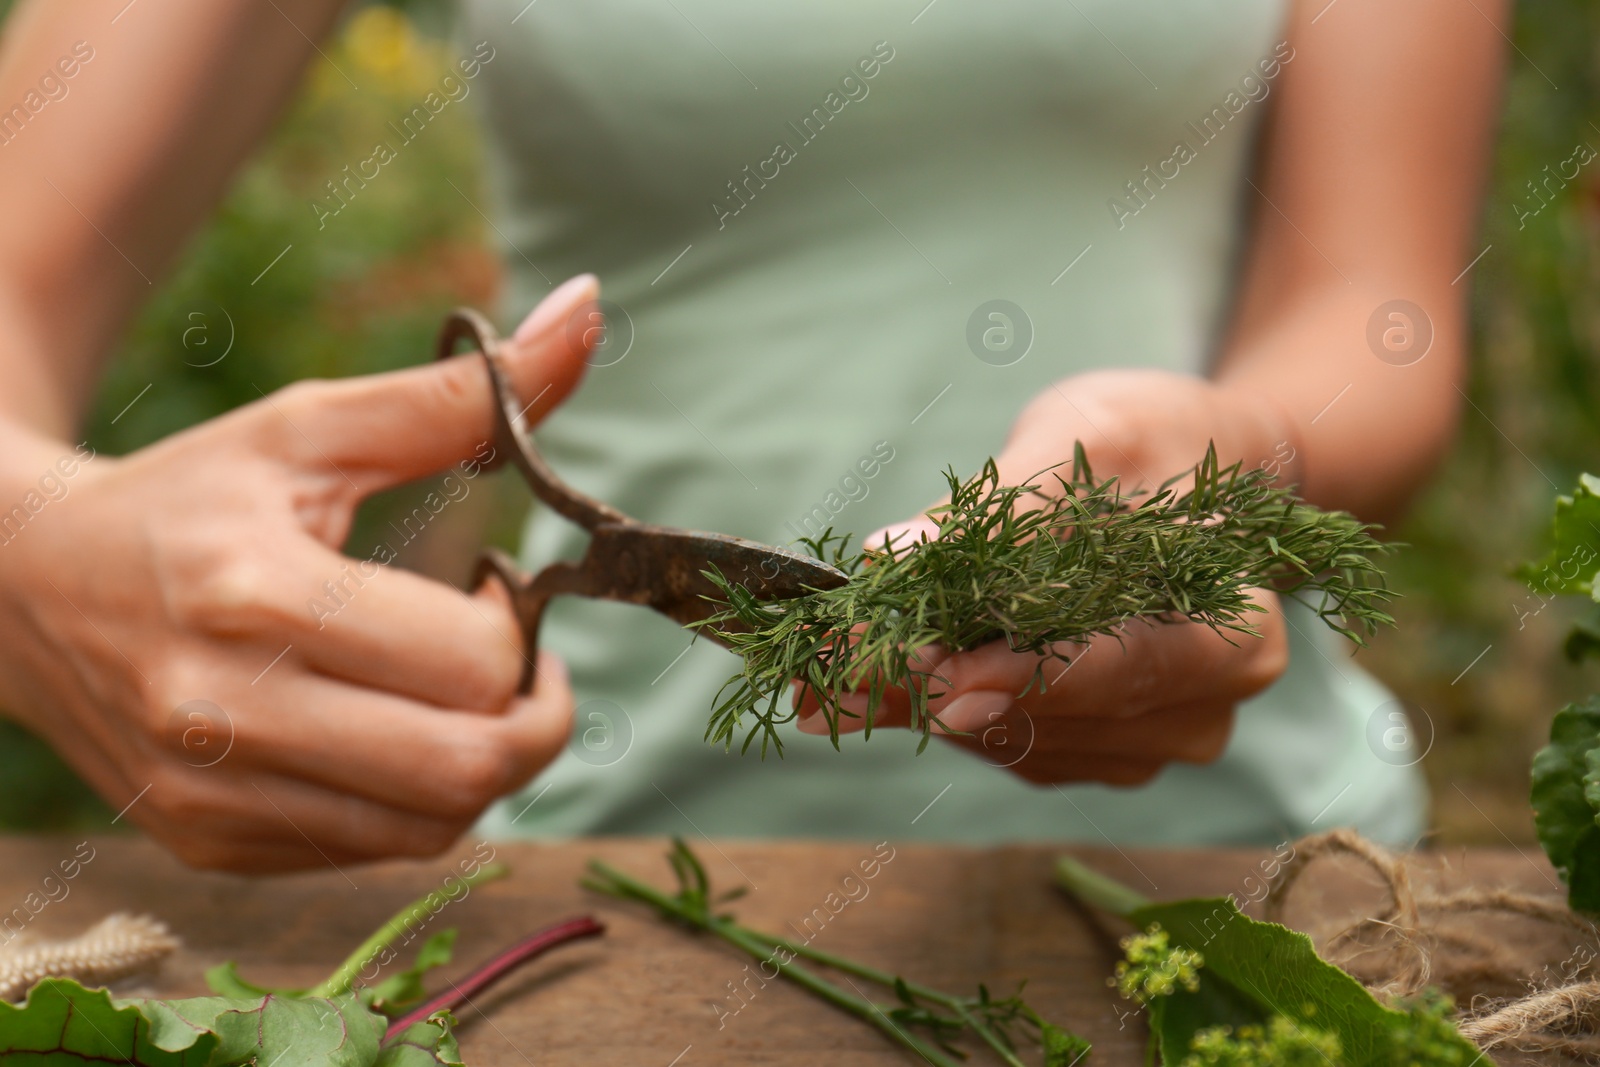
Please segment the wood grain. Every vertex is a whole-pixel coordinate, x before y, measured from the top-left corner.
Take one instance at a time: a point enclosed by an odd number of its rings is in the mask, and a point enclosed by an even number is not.
[[[447,906],[419,936],[450,925],[461,931],[452,977],[524,934],[572,914],[593,913],[610,928],[604,938],[559,949],[461,1010],[463,1052],[473,1067],[546,1067],[622,1063],[641,1067],[834,1064],[849,1067],[916,1062],[870,1029],[781,982],[762,982],[749,961],[720,943],[670,927],[641,908],[592,896],[577,886],[585,862],[594,856],[663,887],[671,881],[660,840],[595,839],[551,844],[494,842],[492,848],[515,873]],[[981,981],[1006,993],[1026,978],[1030,1000],[1044,1015],[1092,1040],[1096,1067],[1133,1067],[1143,1062],[1143,1024],[1106,986],[1121,929],[1081,911],[1050,886],[1050,868],[1059,847],[1005,847],[985,850],[898,844],[692,841],[720,888],[747,887],[748,895],[732,906],[743,921],[929,984],[958,991]],[[176,996],[201,993],[203,968],[234,958],[248,978],[269,985],[311,985],[323,977],[386,917],[442,881],[480,843],[469,841],[438,862],[393,864],[266,879],[190,873],[150,843],[133,838],[93,839],[94,856],[68,884],[68,895],[42,908],[29,928],[45,935],[72,935],[115,909],[150,913],[168,922],[186,944],[159,977],[136,990]],[[1073,849],[1076,855],[1154,897],[1251,893],[1249,879],[1269,851],[1121,851]],[[0,909],[16,908],[77,847],[76,839],[0,838]],[[1553,877],[1543,863],[1511,850],[1458,852],[1445,857],[1457,878],[1550,893]],[[1357,877],[1316,905],[1346,908],[1364,889]],[[892,853],[867,879],[861,864]]]

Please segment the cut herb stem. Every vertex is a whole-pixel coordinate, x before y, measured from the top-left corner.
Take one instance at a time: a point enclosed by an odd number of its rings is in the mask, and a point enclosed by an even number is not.
[[[1071,857],[1063,856],[1056,861],[1055,878],[1058,886],[1085,903],[1125,919],[1151,904],[1151,900],[1111,878],[1092,869]]]
[[[848,992],[798,964],[780,959],[772,954],[779,941],[742,927],[726,917],[715,917],[604,864],[590,863],[590,870],[599,880],[585,881],[586,887],[610,895],[635,899],[652,905],[665,915],[698,929],[711,933],[759,961],[769,961],[784,977],[829,1003],[874,1026],[895,1042],[915,1052],[937,1067],[960,1067],[960,1063],[895,1025],[884,1010],[872,1001]],[[864,977],[860,969],[852,972]]]
[[[965,1055],[948,1042],[959,1033],[971,1033],[989,1047],[1006,1067],[1024,1067],[1007,1032],[1007,1025],[1020,1022],[1035,1027],[1046,1048],[1046,1064],[1056,1067],[1078,1060],[1087,1052],[1087,1043],[1044,1020],[1018,996],[996,1001],[981,985],[978,998],[954,996],[814,948],[739,925],[732,916],[714,914],[713,905],[731,897],[712,899],[703,866],[679,839],[669,857],[680,881],[680,891],[672,896],[600,862],[591,862],[585,886],[595,891],[648,904],[666,918],[716,936],[821,999],[873,1026],[895,1043],[917,1054],[934,1067],[959,1067]],[[844,989],[796,961],[805,960],[893,992],[897,1000],[886,1005]],[[931,1031],[931,1042],[910,1031],[913,1026]]]
[[[977,1017],[969,1011],[967,998],[955,996],[911,982],[833,954],[814,949],[806,945],[752,931],[755,936],[769,946],[768,951],[779,948],[828,968],[892,989],[901,986],[915,998],[938,1005],[960,1018],[964,1025],[983,1040],[1008,1064],[1020,1064],[1013,1051]]]

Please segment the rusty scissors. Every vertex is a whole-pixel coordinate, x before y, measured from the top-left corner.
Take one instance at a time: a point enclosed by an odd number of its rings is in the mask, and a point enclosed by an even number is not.
[[[438,337],[437,359],[449,358],[462,340],[474,342],[484,361],[493,391],[495,456],[487,466],[495,467],[509,457],[537,497],[551,509],[590,532],[590,543],[580,561],[557,561],[532,576],[523,571],[507,553],[492,547],[479,556],[473,580],[474,587],[492,575],[508,590],[523,638],[525,661],[518,692],[531,692],[540,623],[550,598],[564,594],[602,598],[647,606],[686,626],[700,622],[715,612],[721,593],[703,573],[711,567],[761,600],[787,599],[843,585],[848,577],[836,568],[798,552],[726,535],[642,523],[562,482],[535,449],[523,406],[503,369],[499,334],[482,313],[462,307],[448,315]]]

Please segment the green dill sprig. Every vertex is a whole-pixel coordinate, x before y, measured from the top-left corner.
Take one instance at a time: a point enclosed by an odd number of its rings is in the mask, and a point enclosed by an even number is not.
[[[648,905],[666,920],[715,936],[797,986],[876,1029],[932,1067],[961,1067],[969,1055],[952,1042],[963,1036],[977,1040],[1005,1067],[1025,1067],[1018,1051],[1018,1036],[1028,1036],[1042,1048],[1044,1067],[1075,1067],[1085,1061],[1091,1047],[1081,1037],[1042,1018],[1020,994],[998,999],[981,983],[976,996],[952,995],[815,948],[806,942],[777,937],[739,924],[722,906],[743,895],[743,888],[714,895],[704,865],[680,838],[674,838],[668,859],[679,885],[676,894],[661,890],[598,861],[591,861],[582,885],[591,891]],[[895,1001],[881,1003],[862,990],[861,982],[892,992]],[[844,986],[824,976],[823,971],[835,972],[845,978]]]
[[[885,545],[854,553],[830,530],[804,544],[850,577],[846,585],[788,600],[762,601],[714,570],[705,572],[721,593],[719,610],[700,624],[743,658],[743,669],[719,690],[705,737],[729,749],[751,717],[741,752],[760,737],[763,758],[769,745],[782,756],[778,727],[794,719],[788,684],[795,678],[818,700],[837,748],[840,716],[859,717],[839,705],[841,695],[866,687],[865,734],[868,738],[886,691],[902,687],[910,696],[910,728],[921,732],[920,753],[935,728],[953,734],[927,707],[943,679],[914,659],[918,649],[936,643],[960,652],[997,639],[1040,658],[1032,680],[1019,696],[1046,688],[1045,665],[1070,662],[1069,648],[1096,635],[1116,635],[1133,620],[1163,623],[1191,620],[1224,632],[1259,637],[1246,618],[1261,608],[1249,599],[1252,588],[1267,586],[1307,603],[1327,625],[1358,644],[1391,619],[1382,606],[1392,597],[1374,560],[1389,549],[1371,536],[1374,528],[1343,512],[1321,511],[1273,484],[1267,470],[1220,466],[1213,447],[1193,470],[1150,492],[1124,492],[1118,479],[1096,480],[1080,444],[1069,477],[1044,471],[1022,486],[1002,486],[994,460],[966,482],[947,469],[951,501],[928,512],[939,532],[907,548]],[[1046,474],[1057,484],[1048,494],[1041,488]]]

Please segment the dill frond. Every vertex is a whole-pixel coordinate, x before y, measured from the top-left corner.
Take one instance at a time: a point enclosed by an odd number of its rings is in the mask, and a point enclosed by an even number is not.
[[[1391,597],[1375,560],[1389,550],[1355,517],[1306,505],[1263,470],[1220,466],[1213,447],[1193,470],[1150,492],[1123,492],[1118,479],[1096,480],[1080,445],[1068,477],[1046,470],[1021,486],[1002,485],[993,459],[967,481],[946,470],[951,502],[931,511],[938,535],[890,553],[887,545],[854,552],[831,529],[804,544],[850,577],[846,585],[788,600],[761,601],[714,570],[705,572],[721,593],[716,612],[700,624],[743,658],[743,669],[718,692],[705,738],[730,750],[743,730],[742,753],[760,738],[760,752],[783,752],[778,727],[794,719],[788,684],[798,678],[822,707],[836,748],[840,716],[858,717],[839,705],[839,697],[865,686],[867,737],[887,689],[904,688],[910,695],[910,727],[921,734],[918,753],[925,749],[934,727],[953,734],[927,707],[944,680],[914,664],[914,651],[935,642],[957,652],[997,640],[1040,659],[1027,691],[1045,689],[1045,666],[1055,660],[1067,665],[1076,645],[1096,635],[1119,635],[1129,624],[1194,621],[1230,635],[1258,636],[1247,615],[1262,609],[1248,598],[1253,587],[1269,587],[1309,605],[1328,626],[1360,645],[1377,627],[1394,621],[1382,608]],[[1045,493],[1045,475],[1057,484]]]

